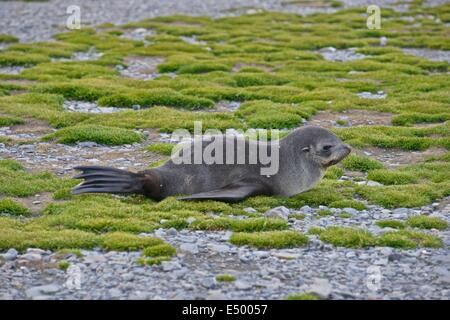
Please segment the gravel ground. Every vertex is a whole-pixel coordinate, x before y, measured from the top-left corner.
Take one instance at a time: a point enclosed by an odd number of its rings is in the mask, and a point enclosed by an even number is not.
[[[22,42],[49,40],[53,34],[64,31],[68,15],[65,10],[71,5],[78,5],[81,9],[81,25],[88,26],[109,22],[120,24],[152,17],[176,14],[197,15],[204,15],[216,17],[254,12],[259,9],[277,11],[292,12],[302,14],[308,14],[316,12],[332,12],[340,9],[338,8],[310,7],[298,4],[291,4],[285,0],[228,0],[224,1],[208,0],[131,0],[127,1],[115,0],[98,0],[94,1],[84,0],[53,0],[55,1],[38,2],[0,1],[0,30],[4,33],[19,37]],[[405,9],[405,4],[398,4],[396,0],[341,0],[345,7],[366,6],[374,3],[382,7],[393,7],[400,11]],[[432,4],[443,2],[434,0],[428,2]]]
[[[30,249],[25,253],[18,256],[14,249],[5,254],[0,276],[0,299],[218,299],[279,299],[296,292],[312,292],[323,298],[336,299],[450,299],[450,256],[447,249],[436,249],[400,250],[384,247],[360,249],[334,248],[313,237],[307,247],[279,250],[259,250],[246,247],[236,247],[227,242],[231,232],[178,231],[174,229],[158,229],[154,233],[140,235],[160,237],[176,247],[178,251],[176,258],[157,266],[141,266],[135,262],[139,257],[139,252],[124,253],[120,252],[82,251],[83,257],[67,254],[63,255],[37,249]],[[393,211],[374,206],[359,212],[353,209],[341,209],[351,214],[351,218],[341,219],[333,215],[318,219],[314,217],[317,209],[304,207],[299,210],[307,216],[302,220],[289,219],[292,228],[303,232],[312,226],[345,225],[364,225],[374,233],[385,232],[373,224],[378,219],[393,217],[403,220],[418,213],[433,214],[449,221],[450,206],[438,208],[442,204],[436,203],[418,210],[399,208]],[[236,277],[236,282],[218,282],[214,277],[219,274],[229,274]],[[450,231],[428,231],[440,235],[448,247],[450,243]],[[58,270],[57,265],[62,259],[71,263],[67,271]],[[443,203],[449,203],[449,199],[444,199]],[[334,209],[336,214],[342,210]],[[287,211],[284,207],[277,210]]]

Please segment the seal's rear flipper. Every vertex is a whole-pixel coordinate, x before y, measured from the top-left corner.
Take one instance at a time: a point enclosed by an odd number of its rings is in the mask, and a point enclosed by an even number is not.
[[[269,194],[269,188],[265,185],[259,182],[251,182],[241,181],[239,182],[230,184],[222,188],[206,192],[199,193],[184,197],[178,198],[178,200],[214,200],[232,202],[237,202],[242,200],[250,196],[258,195]]]
[[[84,179],[85,181],[72,189],[71,194],[91,193],[142,193],[143,187],[141,180],[141,174],[129,172],[123,170],[112,168],[97,166],[80,166],[73,169],[82,171],[82,173],[74,177],[76,179]]]

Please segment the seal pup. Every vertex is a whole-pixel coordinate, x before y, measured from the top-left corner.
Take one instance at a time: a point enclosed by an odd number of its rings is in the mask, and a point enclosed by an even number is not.
[[[242,200],[250,196],[261,195],[269,195],[292,196],[310,189],[319,182],[328,167],[339,162],[349,154],[351,149],[330,131],[319,127],[307,126],[295,130],[275,144],[226,135],[222,143],[223,157],[231,156],[234,161],[208,164],[204,163],[196,164],[176,163],[180,158],[172,158],[163,165],[159,167],[135,173],[113,168],[94,166],[81,166],[73,168],[83,172],[73,178],[86,180],[73,189],[71,194],[97,193],[142,194],[152,199],[159,200],[175,195],[187,195],[180,200],[215,200],[233,202]],[[279,152],[278,171],[272,175],[260,174],[266,166],[259,162],[255,163],[249,162],[251,156],[261,148],[266,148],[271,155],[275,152]],[[193,160],[195,143],[191,142],[179,149],[177,156]],[[243,154],[238,148],[240,142],[245,145],[245,163],[240,162],[236,159]],[[202,139],[201,148],[204,152],[217,137],[208,142]],[[235,144],[232,152],[226,149],[228,139],[234,139]]]

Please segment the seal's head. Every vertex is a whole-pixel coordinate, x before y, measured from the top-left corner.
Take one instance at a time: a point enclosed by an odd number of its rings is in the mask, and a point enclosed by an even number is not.
[[[334,134],[330,131],[320,127],[311,126],[308,126],[298,129],[299,136],[301,137],[300,142],[301,152],[314,161],[318,163],[325,168],[338,163],[346,157],[351,152],[351,148],[345,144]]]

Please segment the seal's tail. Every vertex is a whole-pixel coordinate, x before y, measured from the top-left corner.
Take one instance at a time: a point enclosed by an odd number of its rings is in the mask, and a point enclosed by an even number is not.
[[[91,193],[143,193],[143,187],[142,174],[129,172],[114,168],[95,166],[80,166],[73,169],[82,171],[82,173],[74,177],[74,179],[85,179],[82,183],[73,188],[71,192],[72,194]]]

